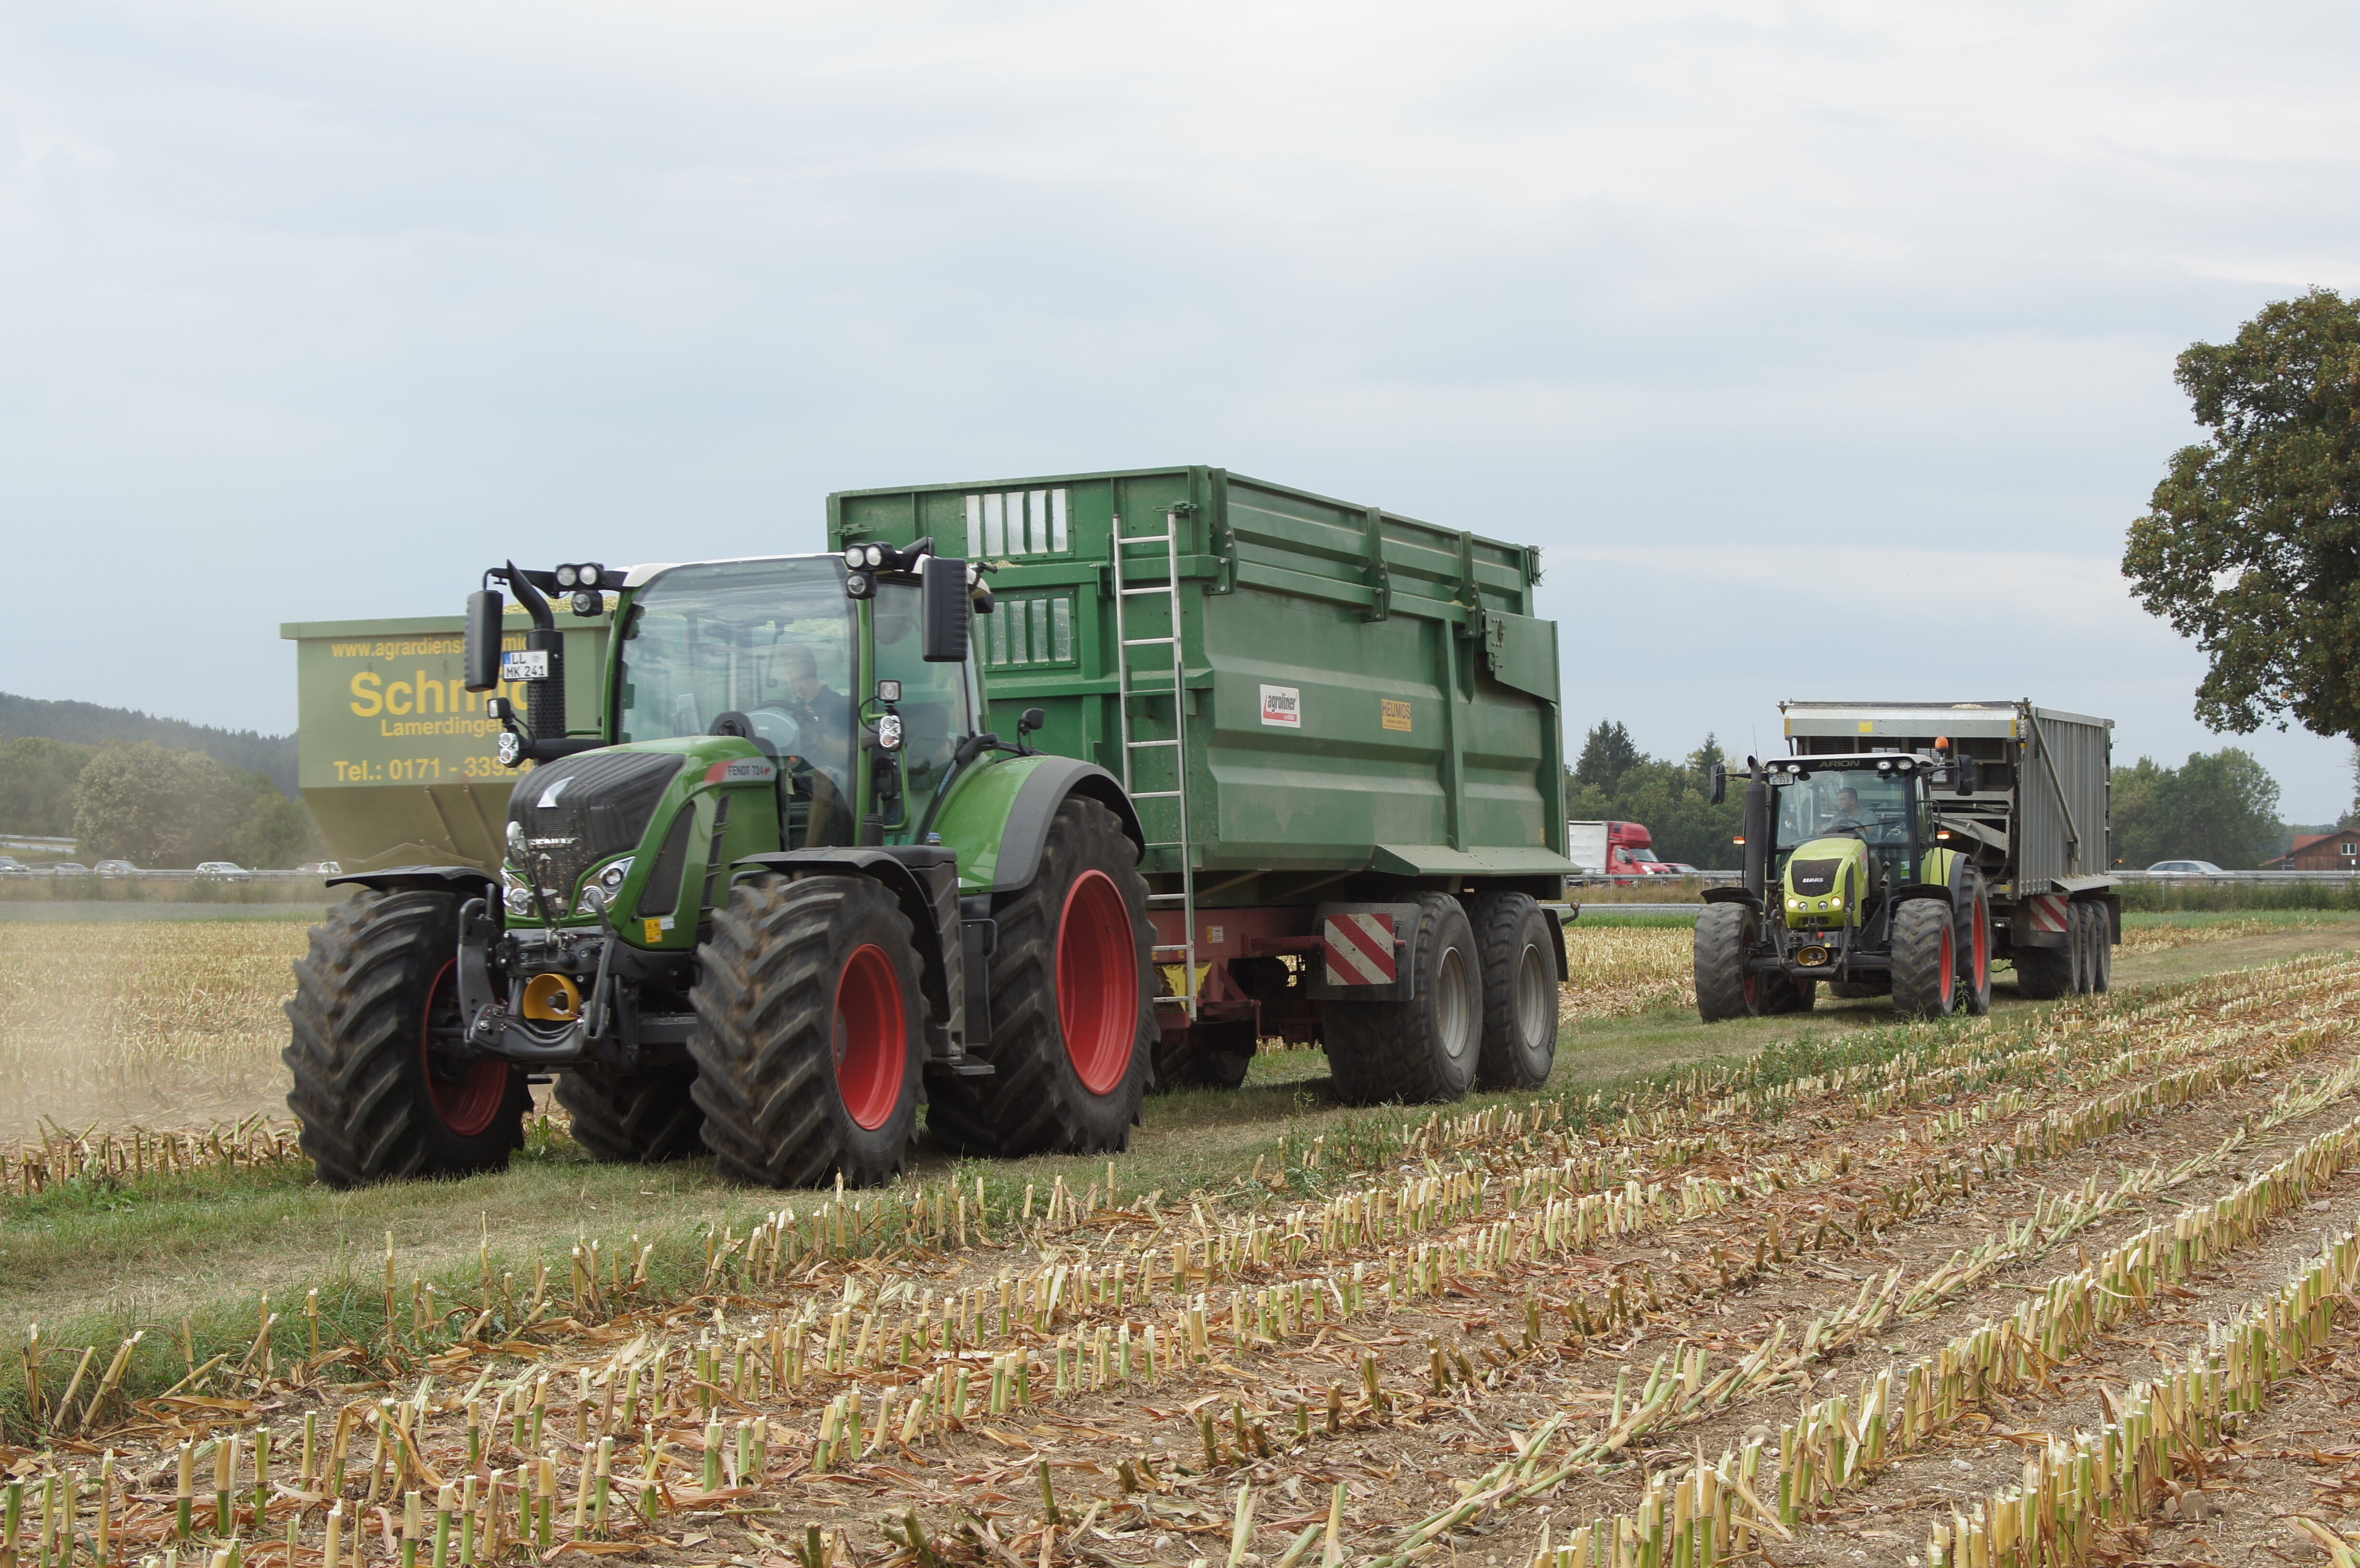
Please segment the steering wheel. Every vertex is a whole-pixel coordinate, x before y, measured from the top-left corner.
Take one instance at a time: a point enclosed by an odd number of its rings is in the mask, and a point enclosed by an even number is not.
[[[749,739],[768,757],[776,760],[785,749],[796,746],[801,741],[801,726],[791,717],[778,711],[765,709],[750,713],[732,709],[717,715],[709,732],[713,735]]]

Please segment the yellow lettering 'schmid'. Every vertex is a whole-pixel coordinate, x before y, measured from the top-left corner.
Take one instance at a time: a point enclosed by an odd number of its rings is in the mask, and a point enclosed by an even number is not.
[[[382,680],[375,671],[362,670],[355,674],[350,683],[350,690],[355,700],[350,705],[352,713],[360,717],[377,716],[383,709]]]

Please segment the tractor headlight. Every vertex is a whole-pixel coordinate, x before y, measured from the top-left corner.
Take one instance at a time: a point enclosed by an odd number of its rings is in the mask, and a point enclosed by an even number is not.
[[[1829,900],[1829,906],[1837,910],[1843,909],[1843,898],[1840,896],[1835,896]]]
[[[618,893],[628,877],[633,863],[633,857],[627,856],[609,866],[599,876],[598,882],[610,896]]]
[[[508,913],[519,917],[528,917],[533,913],[531,891],[519,872],[511,865],[503,862],[501,872],[503,886],[502,903]]]
[[[883,566],[885,559],[885,552],[881,546],[870,544],[865,548],[864,554],[866,564],[872,569]]]
[[[858,545],[847,548],[844,553],[844,559],[847,567],[856,569],[863,565],[865,561],[864,552]]]
[[[554,575],[557,584],[562,588],[570,589],[575,585],[578,580],[577,569],[572,564],[562,564],[556,568]]]
[[[1790,898],[1787,902],[1790,909],[1799,911],[1807,908],[1806,900],[1799,898]]]

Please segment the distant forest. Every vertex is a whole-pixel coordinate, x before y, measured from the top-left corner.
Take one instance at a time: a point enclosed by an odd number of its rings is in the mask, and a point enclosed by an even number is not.
[[[285,796],[295,797],[298,788],[298,753],[295,735],[266,735],[249,731],[233,731],[77,701],[45,701],[0,692],[0,735],[39,737],[95,746],[114,743],[149,742],[171,750],[197,751],[212,757],[235,772],[262,772]]]

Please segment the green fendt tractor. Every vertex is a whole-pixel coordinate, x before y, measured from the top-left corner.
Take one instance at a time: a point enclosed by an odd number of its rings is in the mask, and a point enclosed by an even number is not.
[[[418,866],[344,878],[364,889],[315,931],[290,1004],[292,1105],[322,1178],[335,1185],[497,1168],[519,1143],[531,1082],[550,1075],[579,1142],[601,1160],[646,1160],[711,1150],[727,1176],[770,1186],[884,1182],[901,1169],[923,1083],[934,1137],[978,1153],[1120,1150],[1136,1119],[1157,1030],[1141,825],[1128,795],[1105,768],[1032,749],[1032,712],[1007,741],[989,732],[969,637],[970,614],[993,610],[990,590],[968,561],[936,554],[932,539],[808,556],[637,568],[622,578],[595,563],[490,571],[468,606],[464,687],[527,694],[480,699],[501,725],[500,761],[518,768],[500,870]],[[598,733],[569,735],[554,596],[581,616],[604,614],[616,594]],[[497,582],[523,604],[534,626],[503,650]]]

